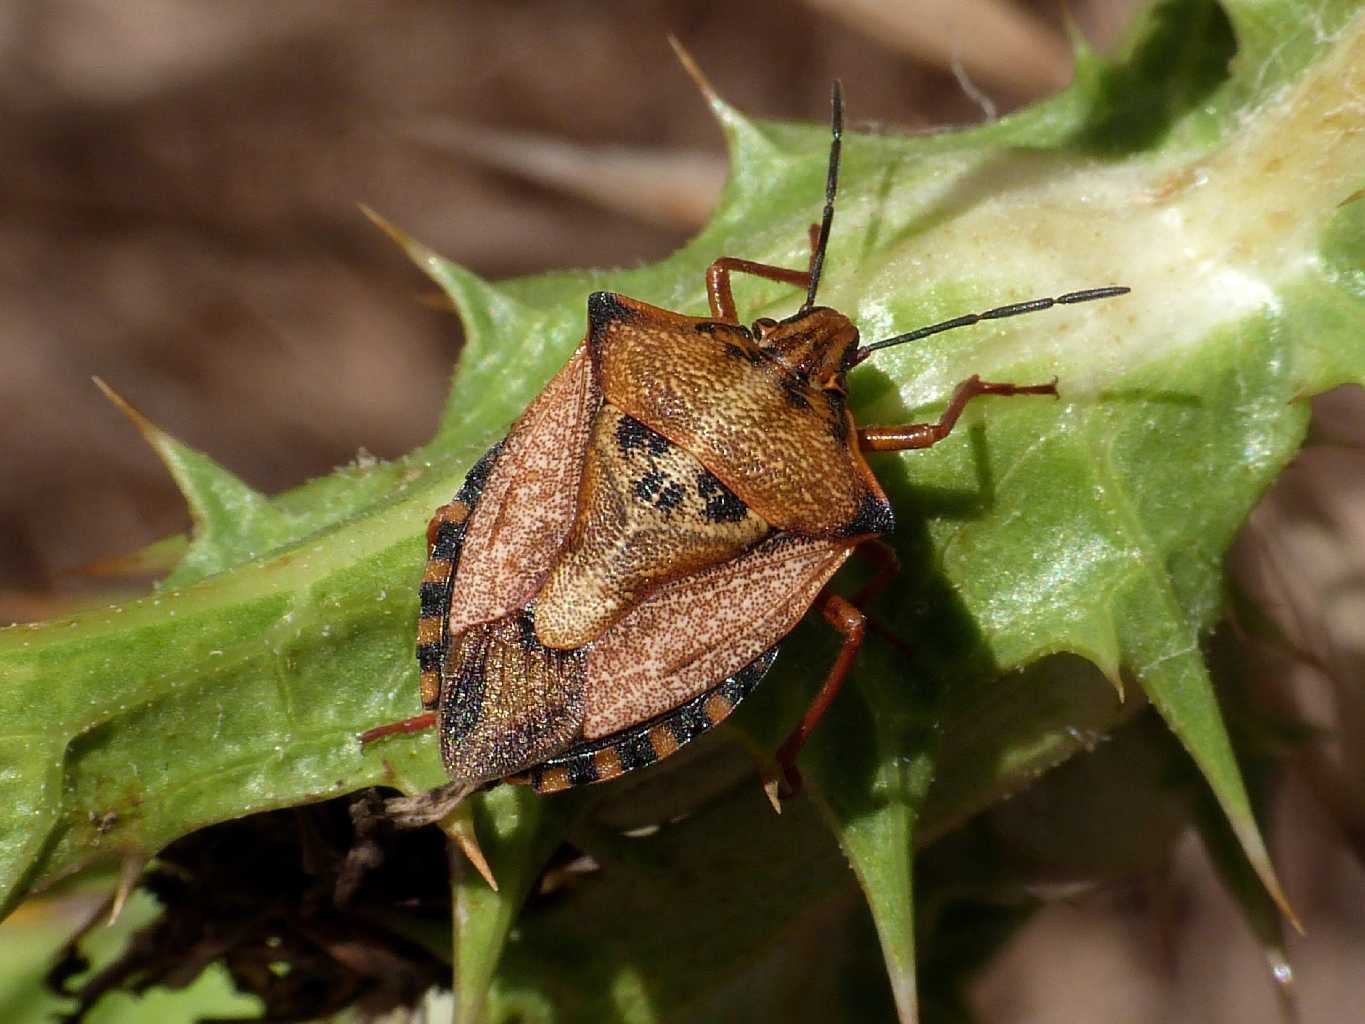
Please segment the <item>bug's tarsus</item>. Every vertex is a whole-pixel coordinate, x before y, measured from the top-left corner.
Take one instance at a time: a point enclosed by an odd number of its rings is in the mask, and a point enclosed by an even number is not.
[[[1000,319],[1044,310],[1057,305],[1067,305],[1113,297],[1129,293],[1131,289],[1123,286],[1107,286],[1070,292],[1056,297],[1046,297],[1005,305],[978,313],[965,314],[945,321],[924,327],[859,348],[853,360],[855,366],[877,350],[918,340],[932,335],[961,327],[969,326],[987,320]]]
[[[843,100],[841,83],[837,79],[832,83],[831,102],[831,143],[827,176],[825,203],[817,241],[814,248],[806,299],[801,308],[804,313],[814,306],[833,218],[835,197],[837,192],[839,163],[841,150],[843,123]]]

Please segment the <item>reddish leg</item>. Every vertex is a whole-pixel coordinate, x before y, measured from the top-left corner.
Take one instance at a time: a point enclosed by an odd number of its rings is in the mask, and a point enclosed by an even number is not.
[[[855,593],[850,602],[865,615],[867,628],[908,658],[913,653],[912,648],[889,627],[877,617],[866,611],[867,607],[879,597],[900,571],[899,561],[893,548],[882,540],[874,538],[863,542],[855,549],[856,553],[874,564],[875,573],[872,579]]]
[[[810,254],[807,270],[799,271],[732,257],[722,257],[713,262],[707,270],[706,279],[709,305],[713,319],[734,323],[738,323],[737,311],[729,279],[730,273],[746,273],[763,278],[791,284],[803,289],[808,288],[816,257],[820,228],[819,224],[811,224],[809,231]]]
[[[829,623],[843,635],[842,646],[821,688],[812,700],[801,720],[779,747],[775,758],[783,776],[780,784],[770,779],[764,779],[764,788],[776,808],[778,797],[790,797],[801,789],[801,776],[795,764],[802,748],[837,695],[851,667],[864,637],[865,615],[846,599],[823,590],[815,604]]]
[[[812,700],[801,720],[780,746],[776,758],[782,777],[781,783],[765,776],[764,789],[776,809],[780,810],[779,798],[794,796],[801,789],[801,776],[795,764],[802,748],[837,695],[852,665],[867,630],[870,629],[908,657],[912,650],[891,629],[863,610],[865,605],[875,600],[899,572],[899,563],[893,549],[883,541],[873,538],[860,544],[855,551],[874,563],[876,570],[873,578],[848,600],[823,590],[815,605],[830,624],[843,635],[843,643],[823,685]]]
[[[862,611],[880,596],[900,571],[899,561],[893,548],[881,539],[873,538],[859,544],[854,552],[872,563],[875,570],[873,578],[855,593],[850,602]]]
[[[408,734],[424,731],[436,725],[436,712],[425,712],[411,718],[379,726],[362,733],[359,739],[362,749],[369,744],[379,739],[394,735]]]
[[[986,382],[974,375],[957,386],[946,410],[936,423],[917,424],[895,427],[879,427],[859,428],[858,435],[860,447],[866,451],[896,451],[929,447],[948,437],[967,404],[972,398],[982,395],[1057,395],[1055,380],[1047,384],[1023,386],[1006,383]]]
[[[801,778],[795,763],[801,749],[839,691],[851,667],[867,628],[871,627],[905,654],[910,650],[892,631],[864,614],[860,608],[874,600],[883,592],[899,569],[893,549],[876,539],[859,546],[858,551],[878,564],[873,578],[849,601],[823,590],[816,603],[823,615],[844,637],[842,647],[825,681],[798,724],[781,745],[776,755],[782,776],[782,784],[765,778],[765,790],[776,808],[778,796],[789,796],[800,790]],[[865,451],[891,451],[928,447],[948,437],[968,402],[979,395],[1056,395],[1056,381],[1042,385],[1019,386],[1014,384],[985,382],[975,375],[957,386],[947,409],[937,423],[859,429],[859,443]]]
[[[707,270],[706,281],[711,314],[714,319],[731,323],[738,323],[737,312],[729,278],[730,273],[744,273],[805,288],[809,286],[809,272],[783,268],[732,257],[721,257],[714,261]]]

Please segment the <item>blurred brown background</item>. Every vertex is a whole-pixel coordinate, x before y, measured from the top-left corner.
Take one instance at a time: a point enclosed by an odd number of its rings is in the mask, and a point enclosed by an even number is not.
[[[924,128],[981,121],[1061,88],[1070,75],[1061,4],[1039,0],[766,0],[754,3],[293,0],[9,0],[0,7],[0,333],[0,620],[45,617],[81,589],[69,570],[187,527],[183,504],[159,464],[88,379],[99,374],[164,427],[270,493],[369,453],[390,458],[425,440],[433,428],[460,337],[457,320],[419,302],[424,283],[355,208],[364,201],[455,260],[490,278],[575,265],[628,265],[663,257],[701,224],[725,173],[719,131],[665,41],[677,34],[728,100],[759,116],[824,120],[831,77],[844,79],[852,123]],[[1303,570],[1316,556],[1338,595],[1358,595],[1361,572],[1332,553],[1352,523],[1350,480],[1359,477],[1359,402],[1341,395],[1322,403],[1324,447],[1293,470],[1240,551],[1242,570],[1299,624],[1305,648],[1330,651],[1329,665],[1277,664],[1278,693],[1323,722],[1346,716],[1345,743],[1316,747],[1285,806],[1277,853],[1311,937],[1296,944],[1306,1021],[1348,1021],[1365,996],[1362,795],[1339,782],[1361,766],[1348,694],[1364,661],[1354,627]],[[1191,842],[1159,878],[1056,905],[1036,918],[982,982],[977,998],[989,1021],[1273,1021],[1278,1011],[1257,950]],[[1138,0],[1069,0],[1069,14],[1100,49],[1116,38]],[[1291,578],[1267,568],[1269,550],[1295,568]]]

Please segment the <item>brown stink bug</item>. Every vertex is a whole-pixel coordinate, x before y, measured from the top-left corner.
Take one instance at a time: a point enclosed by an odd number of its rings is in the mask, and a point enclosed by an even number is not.
[[[783,779],[764,782],[771,796],[798,788],[797,755],[846,677],[864,635],[864,605],[886,586],[895,570],[894,555],[876,539],[894,528],[894,513],[863,453],[931,447],[949,435],[968,401],[979,395],[1056,395],[1055,382],[1023,386],[969,378],[958,386],[938,422],[894,427],[858,427],[847,406],[847,373],[875,351],[973,323],[1122,294],[1127,288],[1103,287],[969,314],[865,346],[848,317],[815,303],[834,210],[842,132],[842,92],[835,82],[826,197],[821,224],[812,227],[810,266],[802,271],[721,256],[706,272],[710,317],[687,316],[604,291],[588,296],[586,339],[500,442],[486,453],[428,528],[429,557],[421,586],[417,654],[425,715],[369,731],[364,740],[436,725],[450,785],[437,791],[411,822],[437,820],[468,792],[498,780],[529,785],[543,793],[610,779],[665,758],[724,719],[767,673],[785,636],[815,607],[844,638],[824,684],[775,756]],[[805,300],[792,316],[745,325],[739,321],[729,279],[738,272],[804,288]],[[868,551],[882,567],[872,583],[848,600],[825,585],[856,548]]]

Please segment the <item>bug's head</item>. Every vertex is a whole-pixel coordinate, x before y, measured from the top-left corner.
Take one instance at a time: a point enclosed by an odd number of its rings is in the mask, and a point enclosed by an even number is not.
[[[781,321],[763,318],[753,322],[752,331],[760,347],[799,378],[817,388],[845,391],[845,375],[859,344],[859,331],[846,316],[830,308],[817,306],[803,309],[793,316]]]

